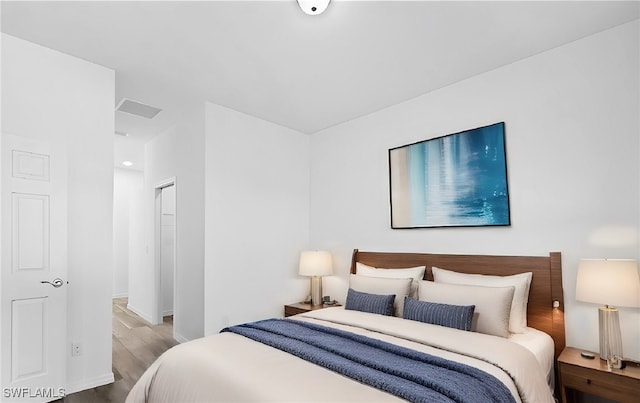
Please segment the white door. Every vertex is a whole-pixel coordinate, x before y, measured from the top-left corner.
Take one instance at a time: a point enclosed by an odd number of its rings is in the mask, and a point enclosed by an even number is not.
[[[171,309],[174,316],[174,324],[177,322],[178,318],[175,314],[178,310],[176,303],[176,238],[177,215],[176,204],[177,203],[176,196],[177,192],[176,177],[166,180],[156,185],[155,190],[154,231],[154,280],[155,284],[153,300],[155,306],[152,318],[154,324],[162,324],[165,310],[165,298],[170,296],[172,303]],[[166,236],[168,233],[164,232],[167,222],[164,216],[164,212],[173,212],[173,226],[172,246],[168,246],[169,241]],[[167,265],[162,263],[168,259],[172,259],[172,265]],[[164,268],[172,270],[164,273]],[[170,291],[165,291],[165,287],[170,287]],[[174,339],[175,337],[175,325],[174,327]]]
[[[64,393],[66,377],[66,336],[67,286],[67,178],[66,155],[63,147],[2,133],[0,217],[1,227],[1,316],[0,350],[1,364],[2,401],[48,402],[60,398]]]
[[[174,314],[174,280],[175,258],[175,186],[171,185],[161,189],[161,283],[162,305],[162,317]]]

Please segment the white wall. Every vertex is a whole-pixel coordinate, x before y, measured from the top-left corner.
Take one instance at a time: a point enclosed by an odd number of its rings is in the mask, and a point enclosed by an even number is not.
[[[597,305],[575,302],[575,282],[578,259],[583,258],[638,258],[639,206],[639,96],[638,25],[636,21],[449,86],[390,108],[318,133],[311,138],[311,247],[331,249],[337,262],[337,276],[325,279],[325,291],[343,299],[346,293],[348,268],[352,249],[457,253],[546,255],[550,251],[562,251],[567,345],[598,351]],[[504,227],[390,230],[387,149],[500,121],[506,121],[506,141],[512,226]],[[620,308],[625,355],[640,359],[640,313],[638,309]]]
[[[48,141],[62,142],[67,145],[68,167],[68,347],[73,340],[81,342],[84,349],[82,356],[72,358],[68,354],[67,369],[67,393],[114,381],[111,364],[111,288],[104,285],[112,283],[113,257],[112,227],[113,203],[114,71],[7,35],[2,34],[2,132]]]
[[[179,341],[191,340],[204,335],[204,204],[204,104],[187,108],[176,125],[152,140],[145,145],[144,194],[144,209],[139,216],[145,227],[144,246],[140,248],[142,264],[130,272],[129,306],[132,310],[150,322],[156,312],[154,294],[155,275],[154,262],[154,223],[155,187],[162,182],[172,178],[176,178],[176,287],[174,313],[174,333]]]
[[[176,257],[177,261],[176,272],[176,290],[174,312],[174,325],[177,333],[186,339],[190,340],[204,335],[204,248],[205,180],[205,107],[204,103],[199,103],[187,109],[178,125],[176,131],[178,138],[175,151],[178,163],[176,174],[177,179],[176,194]]]
[[[283,315],[283,304],[302,300],[308,292],[308,281],[297,275],[297,264],[300,251],[308,248],[309,198],[309,137],[298,132],[213,104],[206,105],[206,154],[205,184],[206,188],[205,227],[205,334],[211,334],[230,324]]]
[[[142,171],[118,168],[114,168],[114,203],[113,226],[114,261],[112,298],[124,297],[128,296],[129,272],[134,254],[132,253],[140,243],[139,239],[142,234],[142,227],[138,219],[136,208],[141,201],[144,177]]]

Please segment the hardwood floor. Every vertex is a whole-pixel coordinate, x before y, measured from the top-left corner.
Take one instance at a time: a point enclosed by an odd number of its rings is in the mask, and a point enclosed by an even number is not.
[[[57,402],[72,403],[81,403],[90,402],[95,403],[124,402],[127,395],[134,384],[150,364],[165,351],[178,343],[173,338],[173,317],[164,317],[164,323],[160,325],[152,325],[141,318],[126,308],[127,304],[127,298],[118,298],[113,300],[113,332],[112,336],[113,348],[113,360],[112,364],[115,382],[111,384],[83,391],[69,395]]]

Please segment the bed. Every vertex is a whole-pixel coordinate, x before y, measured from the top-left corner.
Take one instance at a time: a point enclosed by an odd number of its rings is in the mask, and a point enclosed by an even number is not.
[[[354,250],[350,273],[350,289],[345,306],[325,308],[283,319],[272,319],[226,328],[223,332],[179,345],[164,353],[140,378],[127,397],[127,402],[296,401],[476,401],[553,402],[555,360],[565,346],[561,260],[560,252],[552,252],[547,256],[505,256],[370,252]],[[511,332],[515,319],[517,286],[493,286],[493,280],[528,277],[525,305],[526,325],[516,333]],[[406,295],[399,308],[397,299],[389,299],[386,293],[367,292],[391,286],[403,289],[396,295]],[[510,301],[508,308],[492,303],[494,294]],[[407,272],[421,267],[420,276],[407,281]],[[489,321],[497,311],[501,316],[497,328]],[[367,310],[385,308],[394,314],[384,315]],[[461,298],[461,305],[449,304],[450,297]],[[475,312],[463,303],[469,298],[474,302]],[[472,300],[486,291],[488,300]],[[445,300],[428,301],[443,294]],[[447,325],[453,315],[457,325]],[[402,316],[417,314],[418,320]],[[460,330],[454,326],[466,326],[466,330]],[[446,320],[443,326],[437,320]]]

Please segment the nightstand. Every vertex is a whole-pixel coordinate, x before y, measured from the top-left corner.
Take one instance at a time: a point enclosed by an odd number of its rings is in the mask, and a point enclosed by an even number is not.
[[[296,303],[285,305],[284,308],[285,317],[286,317],[302,313],[311,311],[325,308],[330,307],[340,306],[340,304],[311,306],[313,305],[301,302],[300,303]]]
[[[583,358],[580,354],[582,350],[566,347],[557,359],[559,375],[561,396],[562,403],[573,401],[573,395],[571,389],[614,400],[624,403],[638,402],[640,397],[640,367],[636,364],[627,364],[626,368],[607,370],[606,361],[600,359],[600,355],[596,354],[594,359]]]

